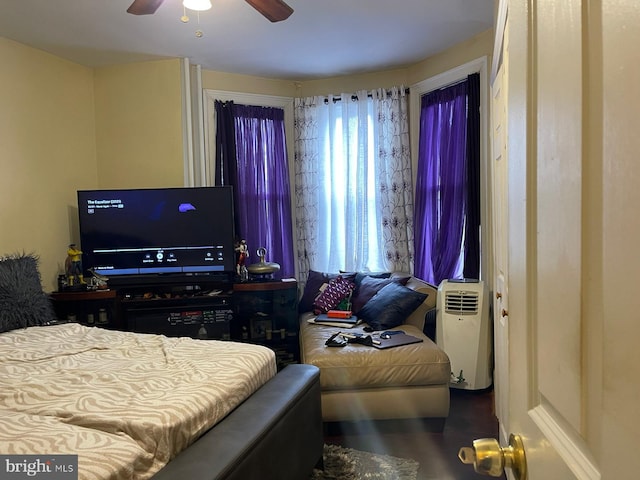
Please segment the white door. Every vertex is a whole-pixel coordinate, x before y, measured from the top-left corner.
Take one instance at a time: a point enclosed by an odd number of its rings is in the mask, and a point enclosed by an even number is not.
[[[636,404],[640,396],[640,294],[635,286],[640,284],[640,121],[640,56],[640,3],[636,0],[508,0],[507,47],[503,52],[504,82],[507,86],[507,188],[495,192],[506,195],[507,237],[508,326],[509,390],[506,396],[508,414],[500,418],[502,431],[522,436],[530,480],[612,479],[640,479],[640,417]],[[509,478],[516,478],[511,470],[506,471]]]
[[[494,369],[494,394],[496,415],[502,425],[508,425],[509,366],[508,293],[508,258],[507,253],[508,237],[507,182],[508,166],[507,143],[507,92],[508,85],[505,74],[507,68],[504,61],[491,85],[491,164],[492,205],[493,271],[493,315],[495,368]],[[500,436],[503,441],[507,436],[505,431],[501,431]],[[509,40],[505,38],[505,49]],[[505,37],[509,35],[505,31]]]

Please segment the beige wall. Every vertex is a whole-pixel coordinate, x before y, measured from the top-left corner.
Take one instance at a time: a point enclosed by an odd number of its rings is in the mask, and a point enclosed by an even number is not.
[[[204,89],[218,90],[266,95],[293,97],[295,96],[296,87],[294,82],[287,80],[282,80],[243,75],[207,70],[202,69],[202,85]]]
[[[55,286],[57,274],[62,272],[68,243],[77,240],[76,190],[78,186],[95,187],[97,183],[93,83],[93,71],[89,69],[6,39],[0,38],[0,172],[0,255],[22,252],[39,254],[41,261],[40,268],[45,289],[51,290]]]
[[[181,59],[172,59],[99,68],[95,70],[96,128],[98,182],[99,188],[126,188],[175,187],[184,185],[184,164],[182,122]]]
[[[324,79],[300,82],[296,92],[296,97],[305,97],[319,95],[326,95],[346,93],[351,93],[361,90],[371,90],[381,88],[390,88],[394,86],[407,85],[407,69],[395,69],[371,73],[328,78]]]
[[[181,81],[181,59],[175,59],[90,69],[0,37],[0,141],[0,200],[0,255],[20,251],[34,252],[41,256],[41,270],[45,289],[54,290],[57,273],[61,273],[68,242],[78,242],[76,189],[180,186],[184,184]],[[204,70],[202,74],[203,88],[269,95],[297,97],[332,94],[404,84],[408,86],[481,56],[492,54],[492,31],[488,31],[443,53],[406,68],[356,75],[301,82],[256,77]]]
[[[0,59],[4,67],[0,70],[0,193],[2,204],[0,208],[0,255],[26,251],[40,255],[43,285],[46,290],[54,290],[57,274],[62,273],[67,245],[71,242],[79,243],[76,195],[78,189],[168,186],[182,186],[184,182],[182,129],[181,76],[179,59],[90,69],[0,37]]]
[[[322,79],[303,81],[282,80],[232,74],[207,70],[202,70],[202,83],[204,89],[290,97],[305,97],[309,96],[339,94],[345,92],[350,93],[359,90],[369,90],[379,88],[388,88],[398,85],[407,85],[407,75],[408,71],[406,68],[363,74],[333,77]]]
[[[490,29],[470,39],[440,53],[430,57],[412,66],[407,69],[407,83],[411,85],[422,81],[466,63],[470,61],[485,56],[489,56],[488,65],[491,65],[491,59],[493,48],[493,29]]]

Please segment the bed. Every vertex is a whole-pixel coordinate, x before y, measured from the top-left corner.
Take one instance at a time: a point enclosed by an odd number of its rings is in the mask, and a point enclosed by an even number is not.
[[[210,479],[305,479],[322,457],[323,443],[318,369],[307,365],[290,365],[278,373],[273,351],[262,346],[232,342],[178,338],[109,330],[72,323],[40,325],[41,319],[50,316],[44,303],[36,314],[45,317],[26,320],[39,300],[32,296],[29,301],[7,305],[2,270],[8,263],[0,260],[0,309],[12,307],[12,314],[0,310],[3,331],[0,335],[0,454],[35,455],[78,455],[78,478],[85,480],[169,478]]]

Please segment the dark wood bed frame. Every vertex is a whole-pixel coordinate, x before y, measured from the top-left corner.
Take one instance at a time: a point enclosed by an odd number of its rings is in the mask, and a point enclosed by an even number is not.
[[[152,480],[210,480],[217,479],[252,480],[303,480],[308,478],[316,465],[321,465],[324,444],[319,377],[319,369],[310,365],[293,364],[287,366],[248,399],[188,448],[182,452],[154,476]]]

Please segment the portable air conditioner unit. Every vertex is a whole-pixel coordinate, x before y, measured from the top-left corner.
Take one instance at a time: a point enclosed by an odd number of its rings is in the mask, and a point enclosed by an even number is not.
[[[436,344],[448,354],[451,365],[451,387],[461,389],[476,390],[488,388],[492,382],[492,338],[489,314],[489,301],[485,282],[476,280],[443,280],[438,288],[436,312]]]

